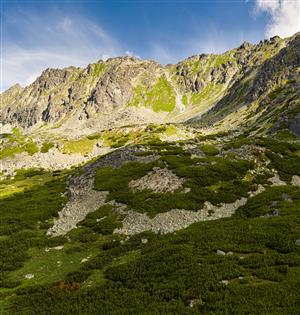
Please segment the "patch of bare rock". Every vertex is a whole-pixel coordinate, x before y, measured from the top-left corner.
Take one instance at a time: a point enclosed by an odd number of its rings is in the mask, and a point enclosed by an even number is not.
[[[300,176],[296,175],[295,174],[292,178],[291,184],[296,186],[300,186]]]
[[[151,231],[158,234],[167,234],[187,227],[192,224],[197,222],[215,220],[232,216],[238,208],[246,204],[248,198],[244,198],[239,199],[232,203],[223,203],[219,206],[214,206],[209,202],[205,202],[203,208],[197,211],[178,209],[174,209],[157,215],[153,218],[151,218],[145,213],[141,213],[131,210],[128,213],[123,221],[123,225],[120,229],[115,229],[114,233],[124,234],[129,236],[141,233],[145,231]],[[259,188],[250,195],[254,196],[260,193],[264,190],[264,186],[259,186]]]
[[[181,209],[173,209],[167,212],[161,213],[152,218],[151,218],[145,213],[140,213],[133,210],[130,210],[124,220],[122,228],[117,229],[113,232],[131,236],[146,231],[151,231],[158,234],[165,234],[173,232],[177,230],[185,228],[196,222],[214,220],[232,216],[237,209],[245,204],[249,198],[244,198],[239,199],[232,203],[223,203],[219,206],[214,206],[209,202],[205,202],[204,207],[198,211],[194,211]],[[140,189],[150,189],[154,190],[153,186],[155,181],[147,186],[147,182],[153,173],[146,175],[143,181],[135,181],[135,188],[140,184]],[[279,186],[286,185],[286,183],[280,179],[277,173],[274,173],[274,176],[269,179],[273,186]],[[258,189],[249,193],[250,198],[262,193],[265,189],[262,185],[258,185]],[[295,175],[292,178],[292,185],[300,185],[300,177]],[[161,187],[159,191],[163,191]]]
[[[286,183],[280,179],[278,174],[276,172],[272,178],[269,178],[269,180],[272,184],[272,186],[281,186],[286,185]]]
[[[244,145],[239,148],[231,148],[230,151],[235,154],[235,156],[243,159],[250,160],[256,160],[257,154],[260,153],[264,153],[266,149],[263,147],[252,145]]]
[[[132,180],[128,186],[134,190],[147,190],[145,189],[151,190],[156,193],[160,193],[173,192],[181,188],[185,180],[185,179],[177,176],[170,170],[166,168],[162,169],[156,166],[153,170],[146,175],[136,180]]]
[[[83,220],[89,212],[92,212],[96,210],[100,207],[104,205],[108,192],[101,191],[97,191],[93,189],[94,185],[94,178],[86,178],[85,174],[84,174],[77,177],[76,180],[70,181],[69,184],[68,194],[69,200],[63,209],[58,213],[59,217],[55,219],[52,227],[47,231],[47,235],[56,236],[63,235],[76,227],[77,223]]]
[[[167,234],[187,227],[196,222],[220,219],[220,218],[229,217],[234,213],[237,208],[245,204],[248,198],[242,198],[230,204],[222,204],[218,207],[213,205],[209,202],[205,202],[204,207],[197,211],[178,209],[174,209],[157,215],[153,218],[148,217],[147,213],[140,213],[131,210],[123,221],[123,225],[121,229],[117,229],[113,232],[128,235],[134,235],[146,231],[151,231],[158,234]]]

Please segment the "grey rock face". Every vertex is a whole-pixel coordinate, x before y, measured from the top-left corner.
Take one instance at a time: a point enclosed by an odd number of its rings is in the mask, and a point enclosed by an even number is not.
[[[266,61],[259,70],[258,74],[256,76],[251,89],[248,94],[248,98],[252,101],[254,100],[270,87],[271,84],[274,84],[274,79],[276,75],[276,80],[280,80],[287,76],[287,72],[289,68],[293,68],[299,66],[300,62],[300,35],[297,35],[294,39],[273,58]],[[284,69],[284,75],[281,79],[280,72]]]
[[[216,122],[220,121],[230,114],[233,116],[242,108],[248,108],[255,107],[255,111],[249,112],[249,116],[244,118],[242,123],[246,125],[246,119],[250,120],[254,115],[259,121],[258,126],[262,126],[262,121],[268,117],[268,113],[273,111],[275,107],[285,108],[275,113],[271,125],[274,124],[274,128],[267,126],[274,131],[278,130],[281,126],[282,120],[285,119],[285,125],[292,121],[292,128],[298,130],[298,122],[291,119],[295,114],[292,108],[297,108],[298,104],[296,100],[299,99],[299,74],[297,69],[300,65],[300,33],[296,33],[293,37],[283,40],[279,39],[261,42],[261,43],[248,49],[238,49],[235,56],[239,65],[243,70],[235,75],[234,79],[225,96],[220,99],[210,110],[202,115],[200,119],[199,124],[203,126],[211,125]],[[249,123],[253,124],[253,120]],[[280,118],[280,121],[276,121]]]
[[[104,113],[111,113],[117,109],[121,108],[125,109],[127,104],[132,96],[134,88],[133,81],[138,80],[140,76],[146,76],[149,82],[143,82],[146,84],[153,84],[157,78],[156,71],[162,71],[163,67],[154,62],[148,61],[143,61],[129,57],[111,59],[91,65],[84,69],[72,67],[61,69],[46,69],[36,81],[24,89],[22,89],[18,86],[13,87],[7,91],[0,108],[0,123],[4,123],[16,124],[22,127],[30,127],[40,122],[53,123],[57,122],[64,118],[77,117],[81,119],[97,118],[98,115]]]

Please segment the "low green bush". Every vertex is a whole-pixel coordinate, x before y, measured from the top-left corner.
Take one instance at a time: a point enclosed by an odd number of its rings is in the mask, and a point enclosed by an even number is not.
[[[44,142],[42,145],[41,150],[40,148],[41,153],[47,153],[50,149],[54,147],[54,143],[52,142]]]
[[[300,187],[291,186],[287,185],[288,186],[275,186],[269,187],[263,192],[250,199],[248,199],[247,203],[236,211],[236,216],[247,217],[255,217],[262,216],[268,214],[272,214],[273,211],[276,210],[283,214],[296,213],[300,205]],[[288,200],[284,199],[285,195],[288,196]]]
[[[207,155],[210,156],[214,156],[219,154],[219,150],[213,145],[209,144],[205,144],[200,147],[203,152]]]

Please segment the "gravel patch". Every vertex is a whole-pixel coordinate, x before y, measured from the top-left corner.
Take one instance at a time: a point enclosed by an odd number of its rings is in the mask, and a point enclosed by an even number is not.
[[[203,208],[197,211],[178,209],[173,209],[167,212],[161,213],[152,218],[151,218],[145,213],[140,213],[133,210],[128,211],[127,215],[123,221],[123,225],[120,229],[115,229],[114,233],[124,234],[129,236],[141,233],[145,231],[151,231],[157,234],[167,234],[187,227],[196,222],[215,220],[232,216],[238,208],[246,204],[247,198],[241,197],[243,198],[239,199],[232,203],[223,203],[219,206],[214,206],[209,201],[205,202]],[[251,196],[255,196],[263,191],[262,186],[260,186],[257,191],[252,192]]]
[[[184,178],[180,178],[175,175],[172,171],[166,168],[163,169],[155,167],[151,172],[141,178],[137,180],[133,180],[129,183],[129,187],[134,190],[144,190],[148,189],[156,193],[160,193],[173,192],[181,188],[185,180]]]

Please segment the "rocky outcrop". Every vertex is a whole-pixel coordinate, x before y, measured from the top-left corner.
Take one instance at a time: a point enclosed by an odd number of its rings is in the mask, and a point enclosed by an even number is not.
[[[0,119],[1,123],[15,124],[25,128],[30,127],[44,123],[57,123],[63,119],[67,125],[67,120],[73,118],[72,124],[76,127],[76,120],[89,119],[101,117],[101,114],[111,114],[116,110],[123,108],[126,112],[126,106],[133,94],[134,85],[134,81],[143,80],[139,77],[147,76],[148,84],[153,84],[156,79],[156,72],[161,70],[163,67],[152,61],[144,61],[131,57],[121,57],[98,62],[90,65],[84,69],[72,67],[61,69],[46,69],[36,81],[21,91],[14,97],[10,98],[6,97],[1,100],[3,100],[0,112]],[[11,89],[4,93],[12,95]]]
[[[292,177],[291,184],[296,186],[300,186],[300,176],[296,175],[295,175],[293,176]]]
[[[273,58],[266,60],[260,68],[256,75],[251,88],[248,93],[247,98],[249,101],[253,101],[274,85],[278,84],[283,80],[287,78],[292,70],[297,68],[300,64],[300,34],[294,37],[288,44],[287,46],[280,50],[278,54]]]
[[[104,205],[108,192],[97,191],[93,189],[94,185],[94,177],[88,177],[84,174],[75,178],[71,178],[68,183],[68,191],[67,193],[69,200],[63,209],[58,213],[59,217],[54,219],[54,223],[52,227],[47,231],[47,235],[54,236],[64,235],[65,234],[76,227],[77,223],[81,221],[85,218],[87,214],[96,210],[100,207]]]
[[[124,57],[122,58],[109,59],[107,69],[96,84],[92,91],[90,96],[86,102],[84,110],[86,117],[90,118],[100,112],[109,112],[116,108],[120,108],[128,103],[133,95],[134,89],[133,80],[139,80],[140,76],[145,75],[149,77],[150,83],[155,82],[156,77],[154,72],[159,71],[160,66],[154,62],[138,60],[132,57]]]
[[[174,78],[179,86],[180,90],[184,93],[200,93],[204,88],[210,84],[228,84],[234,76],[239,70],[239,68],[236,63],[234,63],[230,60],[225,61],[219,64],[217,60],[218,55],[205,55],[200,55],[191,57],[177,64],[174,68],[175,76]]]
[[[215,207],[208,202],[206,202],[203,208],[197,211],[178,209],[171,210],[167,212],[158,214],[153,218],[149,218],[147,214],[134,211],[129,211],[125,219],[124,218],[122,228],[114,230],[114,233],[129,235],[133,235],[141,233],[145,231],[151,231],[158,234],[165,234],[173,232],[177,230],[185,228],[196,222],[214,220],[231,216],[239,206],[245,205],[247,198],[243,198],[231,204],[223,204],[219,207]]]
[[[241,118],[237,125],[251,125],[257,129],[261,128],[265,120],[266,128],[272,130],[279,129],[282,120],[292,121],[292,128],[297,129],[297,120],[290,119],[295,116],[295,109],[299,104],[294,103],[300,97],[299,90],[300,82],[299,77],[300,55],[300,34],[298,33],[293,36],[284,40],[276,38],[261,42],[257,45],[245,50],[238,49],[237,53],[242,54],[237,58],[239,64],[243,70],[235,79],[233,83],[227,91],[226,95],[219,100],[213,107],[198,120],[198,125],[205,126],[212,125],[226,119],[230,120]],[[275,113],[276,107],[278,111]],[[279,117],[281,121],[277,121]]]
[[[15,98],[21,93],[23,89],[19,84],[15,84],[7,90],[1,93],[0,96],[0,109],[6,105],[14,101]],[[12,109],[8,109],[9,112]]]

